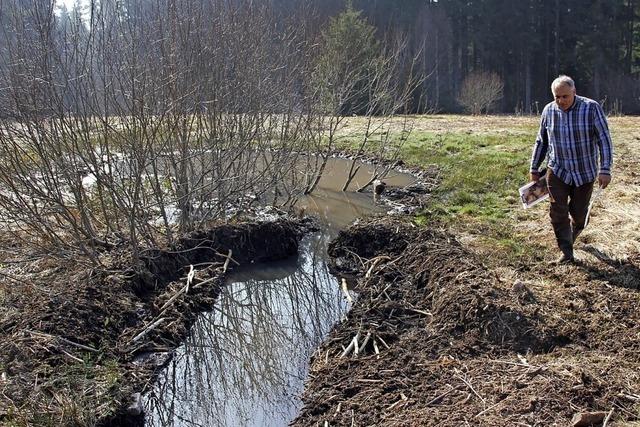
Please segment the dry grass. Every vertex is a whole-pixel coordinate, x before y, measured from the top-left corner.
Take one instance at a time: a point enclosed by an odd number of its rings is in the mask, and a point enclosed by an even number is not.
[[[593,245],[615,259],[625,259],[634,254],[640,253],[640,118],[612,118],[610,122],[616,153],[614,169],[614,181],[594,206],[591,226],[584,232],[584,241]]]
[[[444,115],[425,115],[417,116],[399,116],[391,119],[385,118],[376,118],[372,123],[377,124],[385,123],[393,130],[401,130],[405,121],[409,123],[413,132],[453,133],[461,133],[500,134],[527,133],[536,132],[540,118],[529,116],[494,116]],[[366,119],[359,117],[346,119],[344,130],[344,134],[362,134],[366,125]]]

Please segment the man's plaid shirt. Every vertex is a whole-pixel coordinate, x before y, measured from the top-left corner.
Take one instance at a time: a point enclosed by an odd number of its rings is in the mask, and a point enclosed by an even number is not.
[[[570,109],[566,112],[559,108],[554,101],[546,105],[542,113],[540,128],[533,151],[531,162],[531,171],[535,173],[548,153],[548,167],[565,183],[578,186],[594,181],[598,173],[609,175],[611,170],[613,159],[613,149],[606,118],[601,107],[597,102],[585,97],[575,96],[575,100]],[[600,166],[598,170],[598,152],[600,156]]]

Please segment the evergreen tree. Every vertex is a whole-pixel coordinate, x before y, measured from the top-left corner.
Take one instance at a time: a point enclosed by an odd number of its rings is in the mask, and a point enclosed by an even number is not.
[[[321,50],[316,63],[312,80],[320,100],[325,111],[341,114],[362,114],[367,110],[369,103],[369,84],[374,77],[376,66],[380,51],[380,45],[376,38],[376,29],[362,17],[362,12],[354,10],[349,1],[345,10],[335,17],[331,18],[327,27],[321,34]]]

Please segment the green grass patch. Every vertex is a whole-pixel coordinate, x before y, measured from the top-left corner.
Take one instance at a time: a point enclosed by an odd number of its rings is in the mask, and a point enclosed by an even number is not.
[[[527,181],[530,156],[537,129],[532,128],[530,132],[499,133],[439,133],[417,132],[412,134],[403,148],[401,156],[406,163],[425,168],[435,164],[440,173],[440,185],[435,189],[428,207],[414,218],[417,225],[437,224],[445,226],[474,236],[474,244],[486,248],[499,263],[516,264],[531,262],[542,257],[540,248],[534,247],[517,232],[518,213],[522,212],[517,189]]]
[[[402,157],[409,163],[419,166],[437,165],[441,173],[441,182],[434,195],[434,200],[430,210],[434,214],[452,219],[463,216],[492,221],[506,218],[511,210],[518,207],[517,189],[526,181],[529,159],[534,136],[517,134],[511,135],[482,135],[463,133],[432,134],[424,133],[416,133],[411,135],[403,149]]]

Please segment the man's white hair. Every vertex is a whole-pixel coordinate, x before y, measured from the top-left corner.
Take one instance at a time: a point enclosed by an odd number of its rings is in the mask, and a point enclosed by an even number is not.
[[[562,85],[564,85],[570,88],[575,88],[575,84],[573,79],[570,77],[565,75],[561,75],[555,79],[552,83],[551,85],[551,89],[552,91],[556,88]]]

